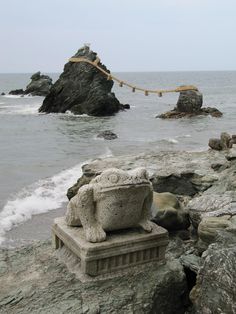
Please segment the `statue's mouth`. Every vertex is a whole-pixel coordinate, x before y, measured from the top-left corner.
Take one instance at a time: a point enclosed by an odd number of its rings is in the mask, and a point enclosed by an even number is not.
[[[145,187],[150,186],[150,183],[148,182],[137,182],[139,183],[128,184],[112,185],[106,186],[101,188],[101,191],[107,191],[112,190],[126,188],[124,189],[133,188],[135,189],[137,186],[142,187],[142,186]]]

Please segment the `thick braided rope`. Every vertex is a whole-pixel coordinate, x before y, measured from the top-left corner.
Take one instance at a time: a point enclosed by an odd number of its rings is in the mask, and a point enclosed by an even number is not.
[[[139,87],[135,86],[116,77],[110,73],[106,72],[104,69],[99,66],[100,59],[98,58],[97,57],[95,61],[92,61],[88,59],[80,57],[81,58],[73,57],[68,60],[71,62],[77,63],[81,62],[85,62],[90,64],[95,67],[106,76],[108,80],[113,80],[117,82],[118,82],[120,87],[125,86],[131,88],[133,92],[138,91],[142,91],[147,96],[152,93],[154,94],[158,94],[159,98],[160,97],[165,93],[171,93],[176,92],[187,91],[191,90],[198,91],[197,87],[196,87],[192,85],[181,86],[174,89],[158,89],[156,90],[146,89]]]

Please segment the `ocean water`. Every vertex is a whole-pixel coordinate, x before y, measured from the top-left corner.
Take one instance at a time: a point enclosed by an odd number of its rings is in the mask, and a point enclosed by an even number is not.
[[[201,117],[169,121],[155,118],[159,114],[172,109],[177,102],[178,94],[167,94],[160,98],[155,95],[146,96],[139,92],[134,93],[126,87],[121,88],[114,84],[113,90],[120,101],[131,105],[131,109],[106,118],[89,117],[85,115],[75,116],[70,113],[62,114],[38,114],[38,109],[43,101],[43,97],[0,96],[0,236],[0,246],[13,246],[49,237],[50,233],[50,226],[54,218],[64,213],[67,200],[65,195],[67,190],[81,175],[81,165],[96,157],[112,155],[135,154],[155,151],[172,150],[206,150],[209,137],[218,137],[223,130],[232,134],[236,132],[235,124],[236,116],[236,72],[231,72],[184,72],[116,73],[117,76],[138,86],[146,88],[171,88],[185,84],[192,84],[197,86],[204,96],[204,106],[216,107],[224,113],[223,118]],[[0,92],[7,92],[12,89],[24,88],[29,81],[31,74],[0,74]],[[110,141],[95,138],[98,133],[108,129],[118,134],[118,139]],[[55,81],[59,74],[49,74]]]

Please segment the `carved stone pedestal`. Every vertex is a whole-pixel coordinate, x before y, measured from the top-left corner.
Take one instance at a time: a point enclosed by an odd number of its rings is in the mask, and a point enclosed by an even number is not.
[[[86,241],[84,232],[82,227],[68,227],[65,221],[65,217],[55,218],[54,224],[52,228],[53,238],[55,249],[65,246],[80,259],[80,266],[83,273],[92,276],[96,276],[108,273],[113,273],[119,270],[144,263],[165,260],[165,250],[168,243],[168,232],[163,228],[156,225],[151,233],[147,233],[140,229],[131,230],[133,229],[107,233],[107,237],[106,241],[99,243],[91,243]]]

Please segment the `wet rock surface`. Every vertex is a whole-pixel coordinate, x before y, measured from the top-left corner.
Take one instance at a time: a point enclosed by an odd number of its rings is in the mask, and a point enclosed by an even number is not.
[[[194,305],[191,313],[195,313],[199,314],[205,313],[209,314],[236,313],[236,296],[235,292],[236,288],[236,231],[235,227],[230,230],[225,230],[220,232],[217,239],[209,247],[203,254],[201,260],[201,265],[197,277],[197,281],[195,286],[190,293],[190,297]]]
[[[9,95],[23,95],[24,94],[24,90],[22,89],[15,89],[17,90],[13,90],[9,92]]]
[[[49,113],[53,112],[58,113],[63,113],[69,110],[75,114],[86,114],[94,116],[108,116],[113,114],[124,108],[115,96],[111,91],[114,82],[110,80],[94,66],[90,64],[83,62],[76,63],[72,62],[68,62],[64,67],[64,71],[52,87],[49,94],[48,94],[39,110],[41,112]],[[78,50],[74,57],[83,57],[91,61],[95,61],[97,54],[89,49],[90,48],[86,46]],[[98,65],[107,72],[110,72],[100,61]]]
[[[141,313],[180,314],[184,313],[187,303],[187,286],[185,276],[182,265],[175,258],[163,265],[149,264],[141,271],[132,270],[124,275],[119,277],[85,283],[81,283],[76,277],[76,275],[68,270],[65,265],[56,258],[49,243],[42,243],[33,245],[29,247],[15,250],[0,251],[0,261],[1,265],[0,278],[1,289],[0,292],[0,313],[24,314],[29,313],[98,313]]]
[[[190,91],[184,91],[180,92],[179,98],[177,102],[176,108],[172,110],[162,114],[158,115],[157,118],[166,119],[176,119],[185,117],[189,117],[190,118],[195,116],[204,115],[210,115],[213,117],[220,117],[223,115],[222,114],[218,109],[209,107],[204,108],[202,107],[203,101],[203,94],[198,91],[192,90],[188,90]]]
[[[195,112],[199,112],[201,109],[203,101],[203,95],[198,91],[193,91],[189,90],[189,91],[180,92],[180,94],[177,103],[177,111],[182,112],[191,113]]]
[[[97,138],[102,138],[106,140],[113,140],[119,137],[116,135],[116,134],[109,130],[106,130],[102,132],[97,135]]]
[[[15,250],[0,250],[0,283],[2,288],[0,292],[0,313],[124,313],[205,313],[209,314],[236,313],[235,285],[236,263],[236,167],[235,148],[220,151],[210,150],[203,152],[164,152],[134,156],[111,157],[103,159],[97,159],[82,167],[83,174],[76,184],[67,192],[69,197],[75,195],[80,187],[89,182],[105,169],[114,167],[127,170],[137,167],[145,167],[151,176],[155,192],[174,192],[174,202],[170,206],[178,210],[178,201],[188,213],[191,225],[184,230],[170,230],[169,235],[170,240],[166,252],[166,264],[158,267],[154,264],[145,267],[140,271],[132,271],[118,277],[85,283],[81,283],[73,272],[67,268],[54,254],[49,243],[36,244],[29,247]],[[188,300],[189,293],[192,304]]]
[[[79,183],[76,183],[73,188],[70,189],[70,198],[77,192],[76,185],[79,189],[82,183],[87,184],[95,176],[99,174],[104,170],[108,168],[119,168],[125,170],[129,170],[138,167],[145,167],[148,171],[153,185],[154,191],[160,193],[165,192],[192,197],[195,195],[208,189],[219,180],[220,174],[211,167],[212,164],[217,164],[219,168],[229,166],[224,153],[219,152],[211,150],[213,151],[199,152],[164,152],[149,154],[143,154],[136,156],[109,157],[102,159],[97,159],[88,164],[84,165],[82,168],[83,173],[82,177],[78,179]]]

